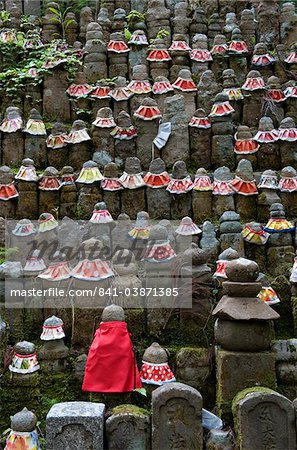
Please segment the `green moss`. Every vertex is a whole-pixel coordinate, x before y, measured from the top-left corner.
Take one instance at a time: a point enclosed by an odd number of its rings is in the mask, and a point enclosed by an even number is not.
[[[129,404],[122,404],[124,405],[120,405],[113,408],[111,412],[115,415],[116,414],[132,414],[136,416],[149,416],[150,414],[151,413],[147,410],[143,408],[141,408],[135,405]]]
[[[234,427],[237,433],[237,438],[240,444],[242,438],[240,433],[239,430],[237,419],[237,413],[239,406],[240,401],[242,400],[250,394],[254,393],[267,394],[271,394],[275,393],[275,391],[263,386],[253,386],[255,387],[245,389],[239,392],[238,393],[234,398],[232,402],[232,411],[234,422]]]
[[[275,393],[275,391],[266,387],[260,386],[256,386],[254,387],[245,389],[239,392],[234,398],[232,402],[232,411],[235,415],[239,402],[242,400],[248,395],[254,393],[270,394]]]
[[[294,337],[294,329],[293,310],[291,300],[291,288],[290,284],[288,280],[285,276],[281,275],[271,280],[271,284],[272,288],[276,291],[281,301],[281,303],[275,308],[281,317],[275,321],[275,331],[276,339],[288,339]]]
[[[189,347],[185,347],[181,348],[178,354],[178,358],[183,358],[181,359],[189,361],[198,362],[201,358],[205,358],[209,356],[209,349],[205,348]]]

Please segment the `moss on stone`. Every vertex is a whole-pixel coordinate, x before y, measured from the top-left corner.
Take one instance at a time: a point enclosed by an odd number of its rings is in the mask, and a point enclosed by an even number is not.
[[[184,361],[193,362],[197,362],[203,358],[208,358],[209,356],[210,349],[206,348],[190,347],[184,347],[180,349],[178,353],[177,358],[181,359]]]
[[[290,284],[288,280],[285,276],[281,275],[272,280],[271,283],[272,288],[275,290],[280,298],[281,302],[275,309],[279,314],[280,318],[275,321],[275,334],[277,339],[288,339],[294,337],[294,328],[293,311],[291,299],[291,288]]]
[[[113,408],[112,409],[112,414],[131,414],[137,416],[149,416],[150,414],[150,412],[148,410],[144,409],[132,404],[122,404],[124,405],[119,405]]]

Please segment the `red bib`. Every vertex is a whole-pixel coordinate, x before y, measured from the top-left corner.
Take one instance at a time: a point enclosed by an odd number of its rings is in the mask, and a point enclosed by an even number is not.
[[[89,352],[86,365],[82,390],[92,392],[102,392],[111,393],[130,392],[137,388],[141,388],[142,386],[136,361],[135,360],[130,334],[127,329],[127,323],[119,321],[112,322],[102,322],[97,330]]]

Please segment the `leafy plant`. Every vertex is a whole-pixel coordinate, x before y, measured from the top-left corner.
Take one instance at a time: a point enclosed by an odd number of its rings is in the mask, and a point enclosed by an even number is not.
[[[50,7],[48,8],[50,12],[51,12],[55,15],[50,20],[56,23],[60,26],[62,34],[61,36],[59,33],[53,33],[53,36],[62,37],[63,41],[67,40],[66,39],[66,32],[68,27],[74,22],[73,18],[69,19],[68,20],[67,15],[72,9],[71,7],[61,8],[61,6],[57,7],[59,8]]]
[[[3,10],[1,11],[0,12],[0,18],[3,24],[4,25],[8,25],[8,24],[11,20],[10,13],[8,11],[4,10]]]
[[[135,10],[131,10],[129,14],[126,17],[127,22],[129,30],[133,30],[135,26],[138,22],[143,22],[145,21],[145,17],[144,14],[140,13],[140,12]]]
[[[170,33],[169,31],[164,29],[160,29],[156,36],[156,39],[163,39],[171,34]]]

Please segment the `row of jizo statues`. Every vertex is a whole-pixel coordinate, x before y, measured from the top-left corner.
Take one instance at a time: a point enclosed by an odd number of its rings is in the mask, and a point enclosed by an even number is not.
[[[197,169],[195,176],[190,174],[184,161],[175,161],[171,173],[167,172],[164,162],[160,157],[151,161],[148,172],[144,172],[137,157],[128,157],[121,175],[115,162],[106,164],[101,172],[97,163],[93,161],[87,161],[78,173],[70,166],[66,166],[60,171],[50,165],[41,175],[37,174],[33,159],[24,159],[16,174],[7,166],[0,167],[0,215],[10,219],[27,217],[36,220],[41,213],[51,212],[60,218],[67,216],[74,219],[89,219],[94,209],[94,205],[103,200],[114,219],[122,212],[127,213],[134,220],[139,210],[147,210],[152,219],[169,219],[176,220],[188,216],[200,223],[207,219],[219,217],[224,211],[233,210],[239,213],[241,220],[245,222],[253,220],[266,221],[269,214],[269,208],[274,203],[282,203],[288,216],[294,218],[296,214],[296,203],[297,181],[296,170],[291,166],[285,167],[279,172],[269,169],[261,173],[253,171],[252,163],[247,159],[240,160],[234,173],[226,166],[220,167],[211,173],[202,168]]]

